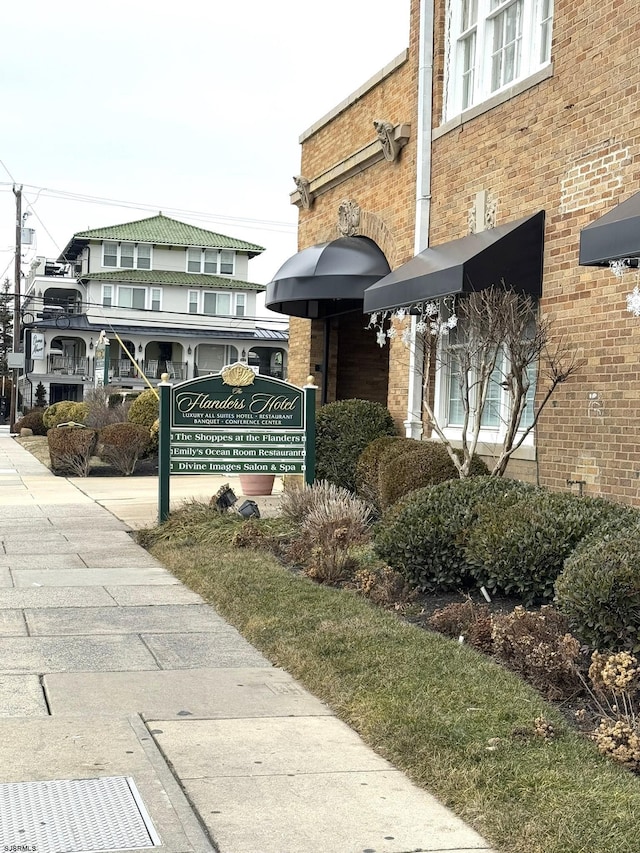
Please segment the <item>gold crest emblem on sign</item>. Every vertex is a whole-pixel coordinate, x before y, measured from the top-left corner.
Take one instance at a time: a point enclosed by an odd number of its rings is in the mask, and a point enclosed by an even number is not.
[[[255,379],[255,375],[254,370],[239,362],[225,368],[221,371],[221,375],[223,383],[231,386],[238,387],[252,385]]]

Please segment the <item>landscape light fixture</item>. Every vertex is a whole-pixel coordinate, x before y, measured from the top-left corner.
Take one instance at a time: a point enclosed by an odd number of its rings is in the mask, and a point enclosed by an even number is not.
[[[260,518],[260,513],[259,508],[255,501],[247,499],[242,502],[241,506],[236,506],[238,499],[229,484],[224,484],[209,501],[209,506],[221,513],[225,513],[232,510],[245,519],[256,518]]]
[[[258,506],[255,501],[247,499],[240,506],[236,508],[238,513],[245,519],[256,518],[260,518],[260,512]]]
[[[237,497],[229,485],[230,484],[223,484],[210,501],[210,506],[214,507],[217,511],[222,513],[225,512],[233,506],[237,501]]]

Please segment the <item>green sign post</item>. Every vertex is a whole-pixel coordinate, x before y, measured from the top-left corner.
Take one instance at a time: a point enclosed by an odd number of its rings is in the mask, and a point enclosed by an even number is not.
[[[307,484],[313,483],[315,468],[315,385],[308,385],[303,389],[280,380],[257,375],[245,365],[238,363],[225,368],[221,373],[182,382],[174,386],[166,382],[160,382],[159,455],[159,521],[165,520],[169,513],[170,474],[224,474],[261,473],[278,475],[303,473]]]

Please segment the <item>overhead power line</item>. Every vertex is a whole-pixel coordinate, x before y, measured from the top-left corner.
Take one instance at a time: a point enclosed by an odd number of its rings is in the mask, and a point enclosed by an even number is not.
[[[87,204],[111,206],[154,212],[161,212],[177,216],[185,216],[191,219],[204,221],[237,224],[247,228],[265,230],[283,233],[289,232],[293,234],[297,229],[297,224],[288,222],[246,217],[238,217],[204,211],[173,207],[168,205],[156,204],[97,196],[38,186],[24,183],[23,186],[25,190],[37,192],[38,197],[29,203],[30,207],[41,197],[47,197]],[[3,185],[8,186],[5,181]]]
[[[286,324],[290,321],[288,317],[251,316],[247,315],[240,317],[228,315],[211,315],[212,319],[223,319],[231,321],[241,322],[247,320],[258,322],[279,323]],[[187,311],[168,311],[166,310],[158,311],[146,308],[127,309],[128,310],[134,310],[142,314],[154,315],[156,318],[159,314],[180,317],[189,317],[193,318],[195,315]],[[45,303],[45,297],[31,294],[21,294],[20,298],[23,304],[28,300],[33,306],[34,311],[39,312],[51,306]],[[90,308],[94,308],[100,311],[104,311],[105,307],[112,309],[118,309],[119,306],[105,306],[98,302],[90,302],[86,300],[82,300],[83,307]],[[127,318],[128,322],[134,323],[135,321]],[[29,307],[25,310],[29,311]]]

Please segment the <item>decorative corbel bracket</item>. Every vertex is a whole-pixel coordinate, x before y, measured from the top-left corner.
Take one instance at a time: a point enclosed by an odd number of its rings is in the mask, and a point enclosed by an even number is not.
[[[361,172],[384,159],[394,163],[398,158],[401,150],[410,140],[411,124],[401,123],[394,126],[389,122],[375,119],[377,138],[314,178],[308,179],[298,176],[294,177],[297,189],[290,194],[290,202],[302,209],[308,209],[319,196],[348,180],[352,176]],[[379,123],[381,129],[376,128]]]
[[[310,190],[310,181],[303,176],[294,176],[293,179],[296,185],[298,194],[299,194],[300,206],[303,209],[310,209],[313,202],[313,196]]]

